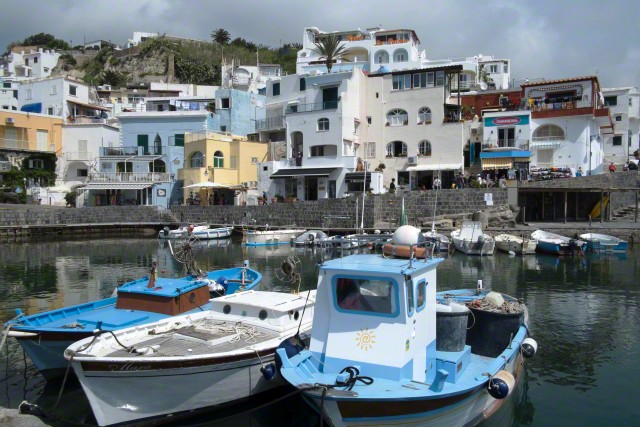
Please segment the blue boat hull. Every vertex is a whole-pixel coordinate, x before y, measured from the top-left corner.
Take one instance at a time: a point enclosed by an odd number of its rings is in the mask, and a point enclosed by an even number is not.
[[[628,243],[625,241],[618,242],[616,245],[604,245],[600,242],[596,240],[592,241],[587,241],[587,248],[589,251],[600,252],[607,252],[626,253],[628,249]]]
[[[536,249],[540,252],[543,252],[558,255],[568,255],[572,254],[572,248],[567,244],[560,244],[548,242],[538,241]],[[585,243],[582,247],[576,249],[582,249],[583,251],[587,249],[587,244]]]

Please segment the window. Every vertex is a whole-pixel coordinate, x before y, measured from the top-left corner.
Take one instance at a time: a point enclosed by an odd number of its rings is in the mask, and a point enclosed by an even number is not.
[[[28,162],[29,168],[32,169],[44,169],[44,163],[42,159],[30,159]]]
[[[27,88],[25,97],[27,100],[31,100],[32,98],[32,89],[28,89]]]
[[[392,78],[393,86],[393,90],[400,90],[411,89],[411,75],[409,74],[405,74],[403,75],[394,75]]]
[[[407,313],[409,317],[411,317],[414,311],[414,293],[413,284],[410,280],[406,285],[407,297]]]
[[[404,49],[397,49],[394,53],[394,62],[406,62],[408,59],[408,54],[406,50]]]
[[[422,88],[427,87],[427,74],[431,74],[431,87],[433,84],[433,73],[428,73],[424,72],[426,73],[419,73],[413,74],[413,88]]]
[[[444,86],[444,80],[445,74],[444,76],[444,71],[437,71],[435,77],[435,86]]]
[[[221,132],[226,132],[227,130],[227,126],[223,125],[221,125],[220,128]]]
[[[327,118],[320,118],[318,121],[317,126],[317,130],[320,131],[328,131],[329,129],[329,119]]]
[[[3,82],[3,88],[11,88],[11,83],[9,82]]]
[[[191,156],[189,166],[190,164],[190,168],[199,168],[204,167],[204,157],[202,153],[198,151],[194,152]]]
[[[34,64],[37,63],[38,63],[38,57],[34,57],[33,60],[34,60]]]
[[[47,151],[48,143],[48,131],[46,130],[42,130],[38,129],[36,137],[37,137],[37,149],[40,151]]]
[[[392,109],[387,115],[387,122],[389,126],[402,126],[408,124],[408,115],[406,111],[402,109]]]
[[[143,147],[143,154],[148,154],[148,147],[149,137],[148,135],[144,135],[140,134],[142,135],[137,135],[137,146],[139,147]]]
[[[157,133],[154,139],[154,150],[153,154],[158,155],[162,154],[162,139],[159,134],[160,133]]]
[[[324,156],[324,145],[320,145],[318,146],[314,146],[310,147],[310,157],[320,157]]]
[[[77,86],[71,85],[69,87],[69,95],[73,96],[77,96]]]
[[[300,78],[299,83],[299,90],[301,91],[305,91],[306,89],[306,79],[304,78]]]
[[[418,146],[418,154],[421,156],[431,156],[432,152],[431,142],[424,140],[420,142]]]
[[[366,142],[365,145],[365,158],[371,158],[371,159],[376,157],[376,152],[375,147],[376,149],[376,143],[374,142]]]
[[[633,99],[630,97],[628,101],[629,106],[632,107],[633,105]]]
[[[29,66],[29,60],[27,57],[24,61],[26,66]]]
[[[490,64],[488,67],[489,73],[498,73],[498,65],[496,64]]]
[[[432,120],[431,111],[429,107],[423,107],[419,109],[418,116],[418,124],[430,124]]]
[[[426,283],[424,280],[417,284],[417,297],[416,304],[417,310],[418,312],[422,310],[426,305]]]
[[[54,115],[54,108],[53,106],[49,106],[47,110],[47,114],[50,115]]]
[[[179,146],[184,147],[184,134],[175,134],[174,138],[175,144],[175,146]]]
[[[220,108],[223,109],[229,109],[230,107],[230,98],[221,98],[220,103]]]
[[[2,109],[7,110],[9,110],[9,105],[4,105],[3,104]]]
[[[149,172],[164,173],[166,172],[166,167],[165,162],[159,159],[157,159],[152,162],[149,162]]]
[[[617,122],[621,122],[622,120],[622,116],[620,115],[616,115],[615,117],[615,121]]]
[[[372,119],[371,116],[367,116],[367,123],[370,124],[372,123]]]
[[[374,313],[381,315],[394,316],[398,314],[397,297],[397,289],[395,283],[387,280],[365,279],[344,277],[334,279],[334,287],[335,303],[340,311]],[[356,344],[362,348],[369,347],[370,343],[361,337]]]
[[[604,99],[605,106],[617,106],[617,96],[605,96]]]
[[[57,93],[57,86],[53,85],[52,87],[51,85],[50,91],[50,95],[56,95]]]
[[[386,157],[407,157],[407,144],[401,141],[395,141],[390,143],[386,147]]]
[[[88,175],[88,169],[77,169],[77,173],[76,176],[79,177],[87,177]]]
[[[385,64],[389,62],[389,55],[386,51],[382,50],[381,50],[377,52],[376,52],[374,56],[376,65],[377,64]]]
[[[534,141],[539,140],[564,140],[564,131],[558,126],[550,124],[539,126],[534,132],[532,137]]]
[[[277,83],[273,83],[272,88],[272,95],[275,96],[279,96],[280,94],[280,84],[279,82]]]
[[[217,150],[214,154],[214,163],[213,167],[216,168],[224,168],[224,156],[222,152]]]
[[[237,156],[230,156],[230,168],[233,169],[237,169]]]
[[[622,136],[618,135],[616,135],[615,137],[614,135],[612,142],[613,146],[621,146],[622,144]]]
[[[632,131],[630,130],[628,130],[628,146],[631,147],[632,143]]]

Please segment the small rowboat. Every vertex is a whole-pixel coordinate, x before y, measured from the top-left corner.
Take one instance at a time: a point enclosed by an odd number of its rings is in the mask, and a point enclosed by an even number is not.
[[[508,234],[501,234],[494,237],[496,248],[501,251],[509,253],[510,252],[520,255],[535,254],[537,243],[535,240]]]

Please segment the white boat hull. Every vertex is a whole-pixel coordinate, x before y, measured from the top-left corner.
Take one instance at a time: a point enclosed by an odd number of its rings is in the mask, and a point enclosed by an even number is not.
[[[280,230],[254,231],[250,230],[246,232],[244,236],[246,245],[249,246],[277,245],[284,244],[289,244],[306,231],[303,229],[292,229],[290,230]]]
[[[207,226],[196,226],[193,230],[191,235],[201,240],[205,240],[218,239],[230,237],[233,231],[233,227],[210,228]],[[158,239],[171,239],[186,238],[188,235],[187,227],[182,227],[175,230],[161,230],[158,235]]]
[[[455,249],[467,255],[493,255],[495,248],[495,243],[493,239],[486,239],[483,241],[472,241],[464,240],[454,237],[452,239]]]
[[[183,412],[229,404],[269,390],[284,384],[279,374],[268,382],[260,372],[261,365],[259,359],[255,358],[247,361],[191,368],[177,367],[172,369],[140,370],[133,364],[123,366],[121,371],[94,371],[79,368],[80,362],[74,361],[73,365],[99,425],[103,426],[150,418],[165,417]],[[273,356],[262,359],[266,363],[273,361]]]
[[[507,253],[512,252],[516,254],[521,255],[535,254],[537,245],[537,241],[530,239],[524,239],[514,236],[504,237],[506,238],[501,238],[502,235],[494,237],[496,249]]]

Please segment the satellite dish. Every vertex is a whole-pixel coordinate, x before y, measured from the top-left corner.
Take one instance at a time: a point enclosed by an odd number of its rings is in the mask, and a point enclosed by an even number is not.
[[[481,82],[480,85],[481,90],[486,91],[488,87],[487,83],[483,82]]]

